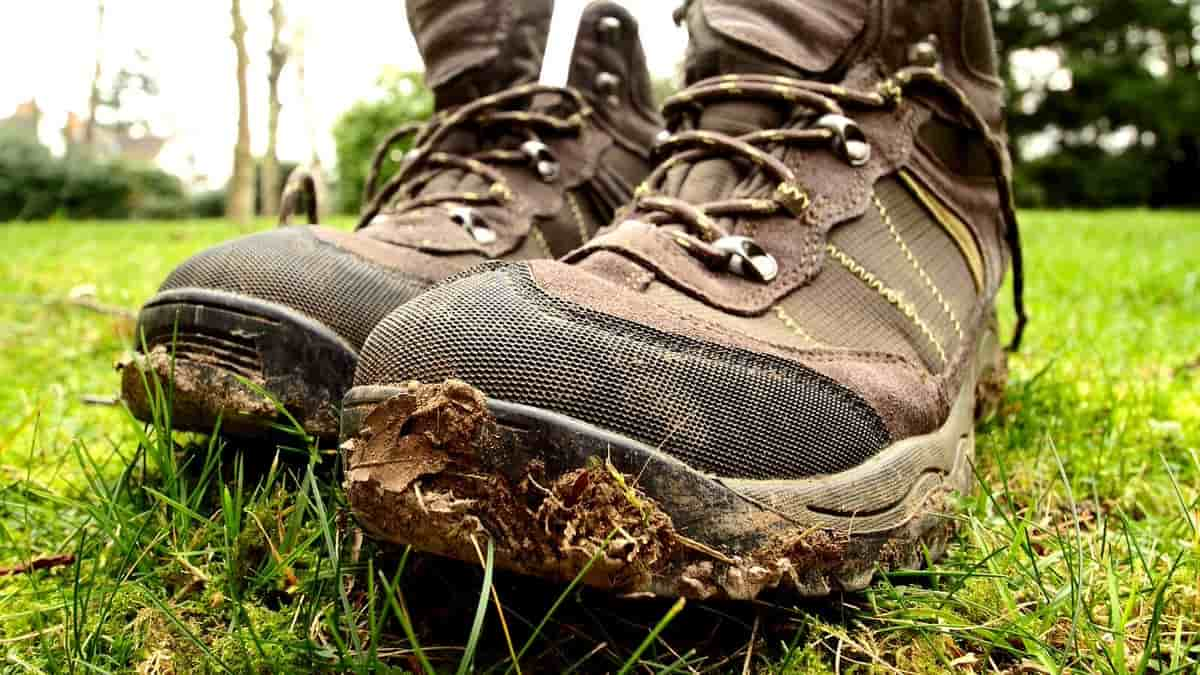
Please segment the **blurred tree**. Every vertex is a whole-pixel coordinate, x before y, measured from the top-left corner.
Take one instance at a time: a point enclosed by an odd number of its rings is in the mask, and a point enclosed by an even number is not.
[[[74,116],[70,114],[64,133],[68,153],[94,159],[123,157],[130,153],[142,161],[152,161],[167,139],[152,135],[147,107],[136,105],[159,95],[158,82],[148,54],[136,49],[131,62],[121,67],[105,89],[99,82],[94,85],[93,96],[89,103],[89,116],[80,135],[75,125]],[[144,146],[141,152],[135,146]]]
[[[135,50],[132,64],[122,67],[114,78],[111,88],[100,97],[99,107],[108,108],[117,113],[125,108],[131,96],[143,95],[153,97],[159,94],[158,82],[152,71],[150,56],[142,50]],[[128,124],[144,122],[143,120],[125,118],[117,120],[118,124],[123,123]]]
[[[241,0],[231,0],[231,12],[233,27],[231,38],[234,44],[236,53],[236,78],[238,94],[238,130],[234,156],[234,163],[227,204],[227,217],[237,223],[248,224],[254,216],[254,165],[250,143],[248,88],[247,82],[248,56],[245,38],[247,28],[241,12]]]
[[[304,164],[308,172],[314,177],[319,215],[324,218],[334,211],[334,200],[330,198],[331,187],[326,180],[325,172],[317,149],[319,135],[315,117],[313,101],[307,86],[306,71],[306,47],[309,30],[309,18],[305,15],[301,15],[295,26],[290,43],[291,53],[290,61],[293,65],[297,96],[308,145],[308,160]]]
[[[269,68],[267,77],[269,92],[268,115],[268,137],[266,153],[262,161],[260,191],[262,202],[262,214],[266,216],[274,216],[278,214],[280,193],[282,187],[277,149],[279,119],[282,106],[279,95],[279,80],[289,57],[289,49],[282,39],[285,22],[282,4],[282,0],[272,0],[270,11],[272,23],[272,41],[268,52]]]
[[[433,109],[433,95],[424,87],[422,74],[388,70],[381,77],[378,83],[380,94],[375,100],[358,102],[340,117],[334,128],[338,165],[337,202],[341,212],[356,212],[360,207],[367,171],[377,145],[395,128],[404,124],[429,119]],[[398,144],[384,164],[382,175],[384,180],[394,172],[408,147],[407,143]]]
[[[101,99],[100,90],[100,82],[102,74],[103,42],[103,32],[105,9],[104,0],[97,0],[96,53],[90,92],[88,116],[85,128],[84,146],[90,151],[94,143],[97,114]]]
[[[276,173],[276,182],[274,189],[269,189],[274,183],[267,181],[267,158],[265,157],[255,163],[255,183],[257,187],[255,201],[255,212],[264,215],[277,216],[284,183],[293,170],[300,165],[296,162],[283,160],[277,162],[274,169]],[[273,199],[275,203],[275,213],[268,213],[268,202]]]
[[[1012,87],[1010,126],[1016,156],[1028,155],[1018,168],[1018,191],[1023,203],[1050,206],[1103,206],[1148,204],[1154,206],[1200,205],[1200,192],[1195,187],[1200,166],[1200,1],[1194,0],[995,0],[997,32],[1008,55],[1008,76]],[[1014,54],[1021,63],[1047,63],[1057,57],[1059,68],[1042,78],[1013,70]]]

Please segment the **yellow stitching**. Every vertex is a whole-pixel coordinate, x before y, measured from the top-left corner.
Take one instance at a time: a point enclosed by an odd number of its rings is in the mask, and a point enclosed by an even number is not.
[[[782,305],[775,305],[774,310],[775,314],[786,327],[794,333],[812,345],[818,347],[826,346],[825,344],[816,339],[802,328],[786,311]]]
[[[715,221],[706,214],[701,213],[697,221],[697,223],[702,231],[714,241],[717,237],[718,229]]]
[[[567,192],[566,194],[570,207],[578,226],[581,239],[581,244],[585,243],[589,240],[589,236],[586,224],[578,200],[573,192]]]
[[[888,211],[876,193],[872,193],[872,198],[877,209],[897,244],[918,274],[932,292],[944,311],[951,320],[953,324],[960,343],[966,339],[962,325],[952,307],[934,281],[927,273],[900,234],[893,222]]]
[[[511,201],[515,196],[511,189],[507,185],[500,183],[493,183],[489,191],[503,202]]]
[[[969,267],[977,291],[981,291],[985,285],[985,263],[975,238],[965,223],[939,200],[925,190],[913,175],[906,171],[901,171],[898,175],[912,194],[955,242]]]
[[[826,249],[829,254],[871,288],[881,294],[885,299],[899,310],[919,329],[935,348],[944,366],[948,363],[946,352],[931,329],[920,317],[915,307],[907,300],[901,292],[888,287],[878,278],[841,250],[835,244],[829,243]]]
[[[531,233],[539,246],[540,246],[547,257],[551,258],[555,257],[540,229],[536,226],[531,226]]]

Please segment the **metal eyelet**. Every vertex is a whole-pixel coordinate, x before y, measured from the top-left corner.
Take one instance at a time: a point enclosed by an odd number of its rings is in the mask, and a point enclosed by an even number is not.
[[[616,74],[609,72],[602,72],[597,75],[595,82],[595,88],[604,97],[611,106],[619,106],[620,102],[618,95],[622,84],[622,78]]]
[[[830,114],[822,117],[817,121],[817,126],[831,131],[834,136],[834,150],[853,167],[860,167],[866,165],[871,159],[872,149],[865,135],[857,123],[845,116],[836,114]]]
[[[729,272],[760,283],[770,283],[777,278],[779,271],[779,266],[776,259],[750,238],[742,236],[728,236],[719,239],[713,243],[713,248],[728,255],[727,268]]]
[[[543,181],[550,182],[557,180],[561,172],[561,167],[550,148],[543,141],[531,140],[522,144],[521,151],[529,157]]]
[[[597,25],[597,30],[600,36],[601,40],[610,45],[614,45],[618,42],[623,27],[623,23],[619,18],[612,16],[605,16],[600,19]]]
[[[934,68],[938,68],[941,62],[941,58],[939,46],[939,38],[935,35],[930,35],[920,42],[910,46],[908,53],[908,60],[910,65],[919,67]]]
[[[451,220],[469,233],[476,242],[485,245],[497,242],[497,235],[492,229],[486,226],[478,216],[475,210],[469,207],[460,206],[449,208]]]

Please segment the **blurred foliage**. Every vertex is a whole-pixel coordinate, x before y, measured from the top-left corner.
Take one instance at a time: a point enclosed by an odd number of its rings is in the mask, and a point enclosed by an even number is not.
[[[192,217],[210,219],[223,218],[226,211],[226,189],[218,189],[198,192],[192,195],[190,209]]]
[[[367,173],[376,148],[392,130],[407,123],[423,121],[429,118],[433,110],[433,94],[424,86],[421,74],[388,69],[380,78],[378,84],[379,94],[375,99],[356,103],[338,119],[333,130],[338,158],[337,209],[343,212],[357,212],[360,206]],[[397,144],[384,164],[380,179],[385,181],[398,168],[398,161],[411,146],[407,141]]]
[[[58,196],[62,190],[65,177],[60,165],[46,148],[29,136],[14,129],[0,127],[0,222],[35,219],[44,214],[53,214],[57,208]]]
[[[152,166],[123,161],[95,160],[74,153],[62,158],[55,157],[33,137],[0,128],[0,222],[16,220],[39,220],[59,217],[73,219],[157,219],[185,217],[189,215],[188,197],[179,179]]]
[[[1058,55],[1060,71],[1010,92],[1010,129],[1018,161],[1017,186],[1021,202],[1027,206],[1200,206],[1200,192],[1195,187],[1200,168],[1200,2],[1192,0],[992,0],[1001,47],[1010,54],[1028,49]],[[1019,161],[1033,138],[1049,152]],[[1019,79],[1007,58],[1009,83]]]

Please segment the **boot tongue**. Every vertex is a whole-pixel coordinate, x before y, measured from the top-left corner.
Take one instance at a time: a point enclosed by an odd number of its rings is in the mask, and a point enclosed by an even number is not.
[[[489,187],[483,177],[456,169],[449,169],[439,173],[430,180],[417,194],[431,194],[473,191],[485,191]],[[444,141],[438,146],[440,151],[463,156],[468,156],[479,149],[479,144],[474,133],[466,130],[456,130]]]
[[[866,27],[867,0],[769,0],[748,4],[740,0],[692,0],[686,8],[685,18],[690,37],[686,73],[689,84],[719,75],[744,74],[783,76],[802,79],[833,79],[835,67],[849,51],[854,40]],[[679,197],[695,204],[729,197],[742,181],[748,168],[727,159],[711,159],[675,170],[670,183]],[[713,104],[706,107],[699,121],[699,128],[735,136],[755,131],[782,127],[793,112],[777,104],[747,100]]]
[[[440,111],[467,104],[482,97],[538,80],[551,19],[553,0],[516,0],[499,4],[491,0],[408,0],[408,18],[426,67],[426,83],[435,92],[436,108]],[[490,186],[484,177],[456,170],[448,170],[438,175],[421,189],[420,194],[473,191],[486,191]],[[465,129],[456,131],[440,144],[439,151],[468,156],[481,148],[481,141],[475,133]]]
[[[426,83],[435,93],[437,109],[444,110],[511,87],[535,81],[539,74],[551,17],[553,0],[522,0],[500,3],[489,0],[408,0],[408,18],[426,67]]]
[[[701,161],[689,166],[680,166],[672,177],[677,181],[677,197],[693,203],[704,203],[731,196],[744,176],[747,169],[730,160],[715,158]],[[700,119],[699,129],[737,136],[760,130],[780,127],[785,122],[785,114],[776,106],[760,102],[744,101],[733,101],[713,104],[706,107]]]
[[[740,73],[782,75],[807,79],[827,79],[848,56],[867,27],[869,0],[766,0],[750,3],[739,0],[692,0],[685,13],[691,40],[688,68],[689,79],[719,74]]]

